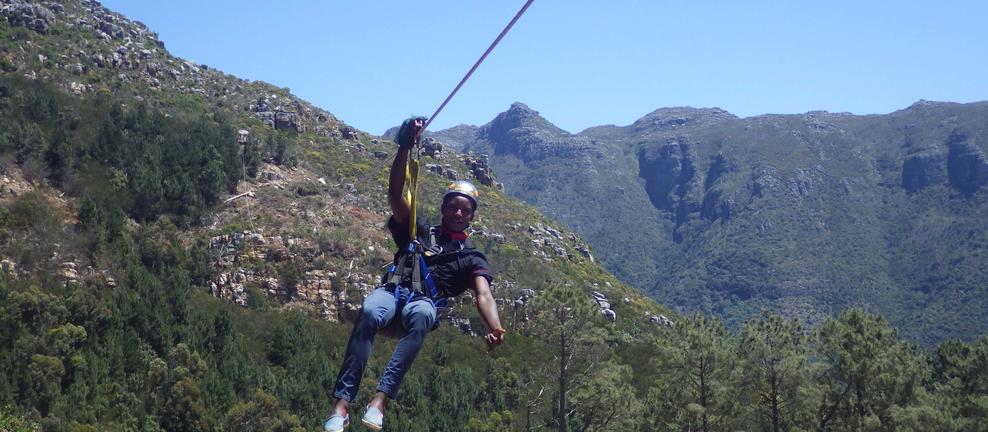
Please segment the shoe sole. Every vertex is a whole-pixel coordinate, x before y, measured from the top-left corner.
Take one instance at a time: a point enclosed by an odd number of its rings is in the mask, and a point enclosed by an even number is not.
[[[369,428],[375,430],[381,430],[384,426],[380,425],[370,422],[366,420],[362,419],[362,423]]]

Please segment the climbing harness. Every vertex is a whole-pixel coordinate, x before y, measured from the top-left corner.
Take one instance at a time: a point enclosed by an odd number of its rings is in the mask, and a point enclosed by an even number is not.
[[[390,265],[384,281],[389,290],[393,290],[397,301],[408,301],[401,287],[410,289],[409,297],[415,294],[423,295],[438,309],[446,308],[448,304],[446,293],[440,291],[436,285],[428,266],[427,259],[475,248],[468,240],[456,240],[443,244],[438,243],[440,227],[433,225],[430,229],[430,239],[428,247],[416,240],[410,242],[404,254],[399,256],[397,262]],[[410,287],[403,286],[410,282]]]

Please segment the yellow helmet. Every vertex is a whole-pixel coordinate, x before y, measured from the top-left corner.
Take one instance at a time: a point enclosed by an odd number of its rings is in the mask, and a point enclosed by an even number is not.
[[[447,187],[447,191],[444,195],[443,200],[443,206],[452,196],[464,196],[469,200],[472,206],[473,210],[476,210],[478,204],[479,192],[475,186],[469,182],[464,180],[458,180],[450,183]]]

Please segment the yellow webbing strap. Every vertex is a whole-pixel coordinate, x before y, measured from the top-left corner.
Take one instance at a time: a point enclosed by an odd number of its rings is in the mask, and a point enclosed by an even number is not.
[[[406,168],[406,177],[408,185],[408,189],[406,192],[406,198],[410,207],[409,234],[410,241],[416,240],[417,230],[417,218],[416,214],[417,200],[417,186],[419,170],[419,161],[410,154],[407,161]],[[414,146],[409,153],[417,153]]]

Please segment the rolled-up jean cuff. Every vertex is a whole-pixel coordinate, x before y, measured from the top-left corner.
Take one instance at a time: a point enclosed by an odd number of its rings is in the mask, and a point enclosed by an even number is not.
[[[376,391],[384,393],[389,399],[393,400],[397,400],[399,396],[398,388],[393,390],[389,388],[381,386],[378,386]]]
[[[337,399],[342,399],[352,403],[355,399],[355,397],[348,394],[342,391],[337,391],[332,395]]]

